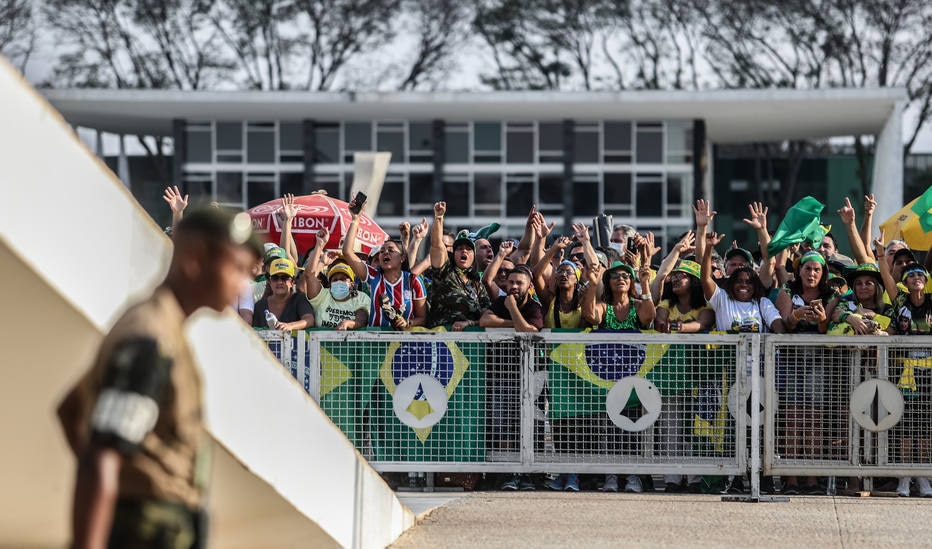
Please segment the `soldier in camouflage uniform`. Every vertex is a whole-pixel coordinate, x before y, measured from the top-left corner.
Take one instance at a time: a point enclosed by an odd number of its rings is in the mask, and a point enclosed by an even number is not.
[[[452,254],[448,253],[442,239],[443,233],[443,220],[446,209],[445,201],[434,204],[434,219],[431,234],[431,246],[430,251],[431,269],[430,276],[433,282],[430,298],[430,309],[427,321],[427,327],[450,326],[453,331],[460,331],[467,327],[478,325],[478,321],[484,309],[490,305],[490,301],[480,276],[475,267],[476,257],[475,243],[462,232],[454,241]]]
[[[93,365],[68,394],[57,411],[66,436],[78,460],[72,512],[73,547],[135,547],[184,548],[205,546],[204,488],[209,474],[208,452],[210,443],[203,426],[201,378],[184,335],[184,323],[189,315],[203,306],[222,312],[240,294],[252,266],[261,256],[261,246],[253,239],[249,216],[212,208],[190,212],[174,230],[174,250],[167,277],[149,298],[133,306],[120,318],[102,342]]]

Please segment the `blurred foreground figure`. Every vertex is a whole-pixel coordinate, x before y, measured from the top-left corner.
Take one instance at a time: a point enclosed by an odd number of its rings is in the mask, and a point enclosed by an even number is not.
[[[261,256],[261,247],[253,238],[249,215],[208,208],[189,212],[174,229],[174,249],[168,275],[149,298],[129,308],[103,340],[93,365],[66,397],[57,411],[66,436],[78,462],[72,512],[73,546],[77,548],[126,547],[198,547],[206,544],[205,486],[209,474],[208,441],[203,428],[202,382],[184,335],[184,321],[201,306],[222,311],[240,294],[251,267]]]

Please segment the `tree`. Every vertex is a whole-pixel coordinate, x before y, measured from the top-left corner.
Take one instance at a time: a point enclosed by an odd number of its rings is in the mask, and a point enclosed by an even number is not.
[[[0,0],[0,53],[6,56],[22,73],[28,63],[35,46],[36,32],[36,26],[32,3],[28,0]]]
[[[455,49],[467,40],[470,30],[469,26],[470,10],[468,4],[457,0],[406,0],[403,5],[404,11],[411,19],[412,30],[417,42],[413,55],[404,72],[405,76],[398,86],[398,90],[413,90],[436,75],[453,56]]]

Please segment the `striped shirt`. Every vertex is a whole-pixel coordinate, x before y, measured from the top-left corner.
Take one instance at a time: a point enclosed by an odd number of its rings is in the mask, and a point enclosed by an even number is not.
[[[407,271],[402,271],[399,279],[393,283],[386,281],[380,268],[367,265],[368,273],[367,281],[370,289],[371,305],[369,319],[369,326],[374,327],[382,326],[391,327],[390,322],[384,318],[381,304],[382,294],[389,295],[393,307],[400,312],[406,321],[410,320],[413,310],[413,302],[427,299],[423,280]]]

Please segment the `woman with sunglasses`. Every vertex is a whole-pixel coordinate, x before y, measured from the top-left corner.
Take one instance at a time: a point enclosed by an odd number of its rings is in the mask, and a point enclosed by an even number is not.
[[[295,290],[294,285],[295,266],[289,259],[276,259],[269,266],[269,283],[270,293],[255,304],[252,326],[258,328],[266,328],[280,330],[302,330],[314,326],[315,318],[312,308],[305,293]],[[276,326],[269,326],[266,319],[265,311],[269,311],[277,320]]]
[[[649,292],[637,295],[636,283],[639,278],[642,288],[649,289],[650,277],[649,258],[645,247],[641,247],[641,267],[637,273],[633,267],[620,261],[615,262],[602,274],[603,290],[598,300],[596,294],[602,268],[600,264],[593,264],[587,273],[588,284],[581,301],[582,316],[587,325],[597,325],[601,330],[616,331],[637,331],[648,328],[652,325],[656,314],[655,306]],[[615,433],[605,422],[606,418],[600,418],[597,433],[604,440],[600,443],[615,447],[628,447],[635,442],[623,436],[616,440],[611,435]],[[632,474],[626,478],[625,492],[642,492],[642,485],[638,476]],[[610,474],[605,477],[603,491],[618,491],[617,475]]]

